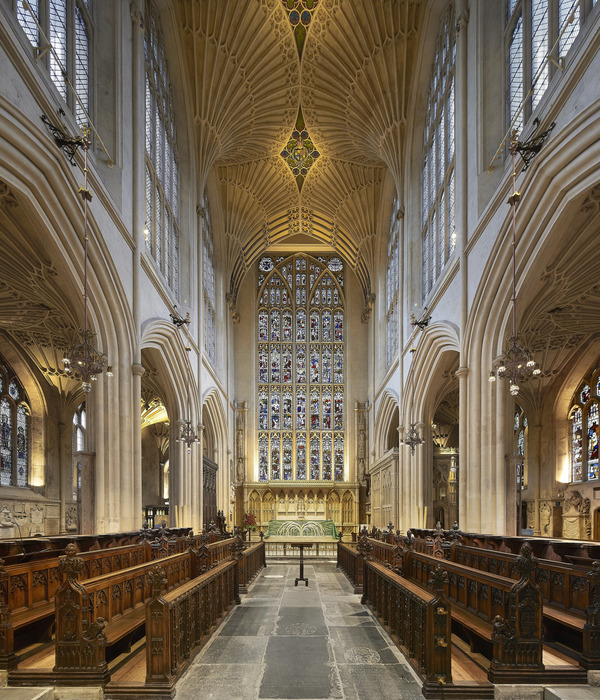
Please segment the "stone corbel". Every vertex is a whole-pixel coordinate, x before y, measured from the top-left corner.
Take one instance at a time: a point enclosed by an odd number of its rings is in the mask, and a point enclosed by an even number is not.
[[[229,291],[226,295],[226,301],[227,301],[231,317],[234,323],[239,323],[240,319],[240,316],[238,312],[235,296],[231,293]]]

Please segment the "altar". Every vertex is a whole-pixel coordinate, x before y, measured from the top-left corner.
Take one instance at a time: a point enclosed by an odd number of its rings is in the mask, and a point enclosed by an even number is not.
[[[267,530],[265,534],[265,538],[277,539],[302,538],[325,541],[338,539],[338,533],[333,520],[315,520],[293,519],[288,519],[284,520],[273,520],[269,521]]]

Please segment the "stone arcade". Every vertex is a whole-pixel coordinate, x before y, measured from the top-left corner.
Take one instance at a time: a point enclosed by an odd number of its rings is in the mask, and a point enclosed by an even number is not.
[[[426,616],[438,593],[412,569],[423,557],[445,556],[448,582],[441,583],[455,627],[469,630],[471,653],[517,644],[490,610],[518,596],[498,569],[463,578],[466,593],[450,590],[461,566],[478,569],[477,559],[452,559],[471,545],[518,558],[517,536],[540,538],[534,591],[523,581],[522,590],[541,601],[535,622],[550,641],[562,634],[593,677],[598,668],[589,641],[597,622],[596,542],[600,540],[600,288],[598,283],[600,216],[600,1],[586,0],[0,0],[0,535],[11,589],[6,594],[16,641],[3,666],[8,670],[32,629],[49,640],[52,629],[35,618],[35,606],[52,615],[60,569],[9,569],[64,554],[68,535],[86,557],[105,536],[112,546],[135,547],[165,535],[161,552],[189,559],[168,594],[176,606],[193,568],[217,541],[248,525],[255,574],[272,537],[316,537],[342,536],[339,555],[361,591],[363,568],[377,585],[364,599],[390,630],[397,621],[381,591],[397,600],[424,585],[415,614]],[[205,639],[234,602],[234,568],[216,557],[214,579],[193,590],[199,601],[212,585],[224,594],[199,638]],[[81,576],[116,575],[120,604],[145,605],[152,596],[149,583],[126,593],[124,568],[151,565],[148,547],[141,559]],[[141,611],[123,638],[105,617],[108,650],[135,639],[143,622]],[[543,576],[571,587],[562,603],[546,590]],[[488,604],[481,629],[468,617],[484,599]],[[582,542],[567,551],[552,543],[563,538]],[[451,545],[459,526],[466,539]],[[390,633],[402,647],[400,627]],[[513,348],[523,355],[511,366]]]

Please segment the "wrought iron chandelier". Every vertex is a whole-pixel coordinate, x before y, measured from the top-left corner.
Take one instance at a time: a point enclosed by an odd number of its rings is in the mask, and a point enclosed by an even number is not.
[[[416,348],[412,347],[410,351],[413,356],[411,362],[410,376],[411,384],[410,422],[410,426],[403,439],[403,443],[410,447],[411,455],[414,455],[416,446],[424,443],[424,440],[420,436],[416,427],[416,423],[414,421],[414,393],[415,389],[414,384],[414,353],[416,352]]]
[[[179,435],[176,439],[177,442],[185,443],[189,455],[191,452],[191,446],[195,443],[199,442],[199,438],[196,433],[192,425],[191,418],[191,402],[190,393],[191,371],[190,369],[191,365],[189,358],[189,354],[191,351],[191,346],[186,346],[185,349],[188,353],[187,370],[187,384],[186,388],[187,394],[187,418],[183,420],[183,424],[181,425]]]
[[[522,195],[516,190],[516,156],[521,146],[514,136],[509,151],[512,158],[512,177],[513,191],[508,200],[512,212],[512,335],[508,338],[506,348],[503,353],[493,364],[489,377],[489,382],[495,382],[497,377],[508,380],[511,396],[517,396],[520,390],[520,385],[533,377],[541,376],[541,371],[538,365],[533,359],[531,354],[524,346],[521,336],[517,333],[516,314],[516,210]]]
[[[79,188],[78,192],[83,201],[84,225],[84,284],[83,288],[84,310],[84,328],[79,330],[78,335],[73,345],[62,359],[65,373],[80,381],[84,392],[89,393],[91,390],[92,382],[97,380],[98,376],[104,373],[108,376],[113,376],[112,367],[108,365],[106,355],[98,350],[94,344],[95,334],[88,326],[88,203],[93,198],[88,188],[88,151],[91,144],[86,128],[83,137],[71,140],[75,148],[81,146],[84,156],[84,184]]]
[[[191,454],[191,446],[195,443],[199,442],[199,438],[194,429],[191,420],[191,392],[190,388],[191,380],[191,361],[189,360],[190,346],[185,346],[185,349],[188,354],[188,358],[186,364],[186,383],[187,405],[187,418],[184,419],[180,427],[180,431],[176,441],[186,444],[188,454]],[[184,326],[190,325],[190,316],[188,311],[185,317],[180,314],[175,305],[170,316],[172,322],[179,331]]]

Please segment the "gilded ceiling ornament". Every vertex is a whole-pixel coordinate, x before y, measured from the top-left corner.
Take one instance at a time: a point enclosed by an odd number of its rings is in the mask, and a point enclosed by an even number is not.
[[[282,0],[283,5],[288,14],[289,20],[294,32],[299,58],[301,58],[304,45],[309,26],[312,19],[312,15],[318,4],[319,0]]]
[[[320,155],[313,143],[305,127],[301,109],[299,109],[295,127],[286,146],[280,154],[292,172],[295,178],[300,192],[309,170]]]

